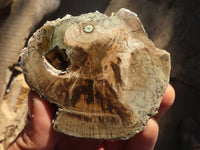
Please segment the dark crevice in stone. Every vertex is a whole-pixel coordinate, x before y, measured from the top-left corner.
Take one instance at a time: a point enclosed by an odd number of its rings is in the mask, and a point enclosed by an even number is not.
[[[45,56],[46,60],[55,68],[59,70],[66,71],[66,67],[67,69],[71,64],[71,62],[67,55],[65,51],[65,49],[60,49],[56,46],[54,49],[49,51]]]

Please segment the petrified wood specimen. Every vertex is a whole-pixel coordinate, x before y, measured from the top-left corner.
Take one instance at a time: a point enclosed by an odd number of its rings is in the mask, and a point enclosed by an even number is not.
[[[156,115],[158,109],[162,98],[169,81],[170,65],[170,57],[168,52],[156,48],[152,42],[148,37],[138,17],[132,12],[126,9],[122,9],[108,17],[98,12],[90,13],[75,17],[68,15],[63,18],[48,22],[36,32],[34,34],[29,41],[28,46],[21,51],[21,65],[27,82],[32,89],[42,97],[52,103],[57,104],[59,108],[53,121],[53,128],[58,131],[72,136],[88,138],[117,139],[127,139],[144,129],[147,120],[152,116]]]

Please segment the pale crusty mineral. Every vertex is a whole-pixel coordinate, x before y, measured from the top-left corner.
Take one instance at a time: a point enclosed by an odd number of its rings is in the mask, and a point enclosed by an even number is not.
[[[52,103],[57,104],[59,108],[53,121],[53,128],[58,131],[73,136],[86,138],[109,139],[128,139],[144,129],[147,120],[152,116],[156,115],[158,109],[160,105],[161,100],[169,81],[170,65],[170,56],[168,52],[156,48],[152,42],[148,37],[141,23],[136,14],[126,9],[121,9],[116,13],[114,13],[109,17],[98,12],[90,13],[75,17],[68,15],[63,18],[48,22],[33,35],[29,41],[28,46],[21,51],[21,65],[27,82],[32,89],[42,97]]]

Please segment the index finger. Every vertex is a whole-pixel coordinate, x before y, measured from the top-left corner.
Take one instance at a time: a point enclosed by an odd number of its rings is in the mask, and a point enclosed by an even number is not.
[[[169,84],[166,90],[161,103],[160,107],[158,111],[158,113],[155,117],[156,120],[162,119],[161,118],[171,106],[174,102],[175,98],[175,91],[173,87]]]

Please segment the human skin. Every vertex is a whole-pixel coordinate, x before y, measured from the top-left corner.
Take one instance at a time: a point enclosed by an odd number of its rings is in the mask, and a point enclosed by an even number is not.
[[[170,84],[167,88],[162,100],[157,116],[150,119],[147,123],[145,130],[141,132],[132,138],[128,140],[104,140],[86,139],[82,139],[65,135],[57,132],[52,129],[52,119],[56,111],[55,106],[42,99],[33,92],[31,91],[29,94],[29,118],[26,126],[23,131],[18,137],[15,141],[7,150],[69,150],[128,150],[152,150],[154,147],[158,136],[159,128],[157,121],[161,118],[170,107],[173,103],[175,98],[175,92],[172,86]]]

